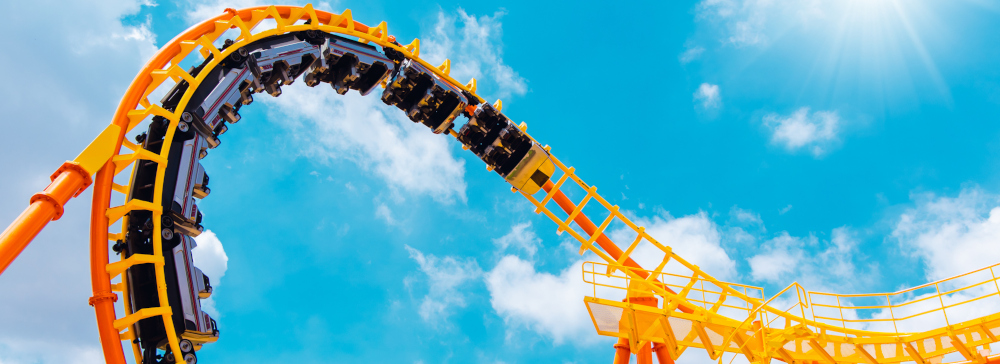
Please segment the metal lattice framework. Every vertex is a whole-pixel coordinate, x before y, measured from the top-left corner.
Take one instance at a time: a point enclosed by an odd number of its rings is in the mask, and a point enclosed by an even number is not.
[[[990,355],[989,346],[1000,334],[1000,315],[994,307],[981,312],[984,301],[1000,298],[1000,286],[992,266],[953,278],[893,293],[846,295],[807,291],[796,282],[768,299],[761,288],[719,281],[673,252],[668,242],[660,243],[576,175],[575,169],[560,162],[546,145],[557,172],[535,195],[519,191],[536,209],[556,223],[558,233],[568,233],[580,243],[580,254],[590,251],[604,262],[584,264],[583,279],[595,289],[584,301],[599,334],[621,338],[618,354],[631,352],[648,361],[650,345],[664,363],[675,360],[691,347],[704,349],[710,357],[722,362],[726,352],[742,356],[751,362],[768,362],[773,358],[789,363],[817,362],[882,364],[903,362],[940,363],[944,355],[957,352],[965,362],[987,363],[999,359]],[[291,32],[313,30],[347,36],[395,50],[433,71],[439,77],[474,95],[476,91],[475,79],[464,85],[449,77],[450,61],[436,67],[420,59],[420,42],[416,39],[404,47],[395,43],[384,21],[373,28],[353,20],[350,9],[338,15],[306,7],[271,6],[232,10],[194,26],[167,43],[139,73],[121,101],[111,124],[74,160],[61,166],[46,190],[32,197],[32,204],[0,237],[0,273],[45,225],[61,216],[63,204],[94,184],[91,233],[93,304],[107,363],[125,363],[120,341],[130,341],[137,361],[142,362],[133,327],[141,319],[162,317],[176,362],[183,362],[165,291],[161,237],[153,234],[154,254],[135,254],[119,262],[108,263],[108,242],[123,239],[128,213],[143,210],[153,213],[154,232],[160,230],[162,183],[157,184],[153,202],[127,198],[129,186],[115,183],[115,177],[140,160],[157,162],[157,181],[163,181],[170,147],[155,154],[125,139],[126,134],[155,115],[170,121],[165,143],[171,142],[185,106],[208,72],[193,76],[179,66],[190,57],[214,58],[206,66],[212,68],[238,48],[261,39]],[[128,300],[125,270],[139,264],[154,264],[160,306],[116,316],[114,307],[118,291]],[[148,97],[169,80],[190,84],[174,113],[150,102]],[[660,263],[653,270],[645,270],[632,258],[639,251],[655,251]],[[217,45],[223,35],[236,32],[233,46],[221,49]],[[124,230],[109,233],[109,227],[121,221]],[[598,226],[587,216],[604,216]],[[628,237],[615,243],[608,235]],[[568,195],[583,195],[576,203]],[[781,310],[777,302],[790,306]],[[111,284],[120,275],[121,283]],[[526,133],[526,123],[519,126]]]

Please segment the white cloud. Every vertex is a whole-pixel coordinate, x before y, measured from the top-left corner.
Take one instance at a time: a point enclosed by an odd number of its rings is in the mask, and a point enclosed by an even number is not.
[[[346,158],[384,179],[391,187],[408,193],[427,194],[442,202],[465,201],[464,161],[454,156],[447,137],[430,133],[424,126],[412,123],[397,109],[382,104],[376,95],[361,97],[354,93],[342,97],[329,90],[307,90],[301,86],[287,87],[281,97],[263,102],[276,107],[271,114],[273,119],[280,120],[304,141],[306,156],[329,160]],[[526,82],[502,61],[502,52],[500,13],[477,18],[459,9],[456,17],[440,12],[433,32],[421,39],[422,58],[436,64],[448,57],[452,59],[452,75],[461,82],[473,77],[490,77],[486,82],[479,82],[481,91],[495,85],[495,93],[501,97],[525,94]],[[460,34],[461,38],[453,39],[454,34]]]
[[[698,59],[699,59],[706,49],[697,45],[696,47],[692,47],[685,50],[678,58],[682,64],[686,64]]]
[[[227,270],[228,264],[228,258],[221,242],[218,238],[215,233],[210,230],[206,230],[196,238],[197,248],[192,249],[192,254],[195,264],[204,274],[208,276],[213,287],[213,290],[217,291]],[[214,296],[202,300],[202,307],[207,313],[217,320],[221,318],[221,314],[217,311]]]
[[[793,206],[790,204],[785,207],[779,210],[779,215],[783,215],[791,210],[792,210]]]
[[[543,272],[537,272],[533,263],[508,254],[502,258],[494,268],[485,275],[486,284],[491,296],[491,303],[494,310],[502,317],[509,328],[525,327],[553,339],[556,345],[568,340],[576,343],[593,341],[595,337],[589,315],[583,301],[584,296],[593,295],[593,288],[580,279],[582,260],[572,264],[557,275]]]
[[[957,197],[938,196],[930,193],[914,195],[915,207],[908,209],[901,215],[892,235],[899,243],[904,252],[909,252],[923,261],[928,280],[938,280],[1000,262],[1000,250],[996,249],[998,238],[1000,234],[1000,196],[986,192],[976,186],[961,190]]]
[[[700,103],[700,106],[704,109],[718,109],[721,105],[721,98],[719,90],[719,86],[707,83],[702,83],[694,94],[694,100]]]
[[[514,225],[509,233],[497,239],[492,240],[498,248],[501,253],[511,246],[522,249],[531,257],[536,253],[541,241],[531,228],[531,223],[527,222]]]
[[[192,9],[185,14],[185,20],[190,24],[199,23],[203,21],[222,14],[226,8],[240,9],[268,4],[267,2],[256,0],[215,0],[206,2],[194,1],[188,3]]]
[[[995,248],[997,238],[1000,234],[1000,195],[984,191],[978,187],[969,187],[961,190],[957,196],[940,196],[929,192],[911,195],[914,205],[900,214],[891,235],[899,244],[901,251],[919,259],[923,264],[927,281],[935,281],[966,273],[995,264],[1000,261],[1000,254]],[[953,324],[996,313],[997,298],[987,298],[970,302],[948,309],[948,321],[939,311],[921,315],[899,322],[894,326],[889,322],[877,322],[861,327],[872,330],[917,332],[942,327],[948,322]],[[943,291],[963,288],[963,290],[943,296],[944,304],[949,305],[996,293],[996,287],[991,281],[995,278],[989,269],[939,284]],[[872,314],[872,318],[885,319],[911,316],[939,308],[941,303],[937,298],[927,299],[936,293],[936,286],[890,297],[896,307],[892,310],[880,310]]]
[[[802,248],[803,244],[800,239],[794,238],[785,233],[783,235],[765,242],[766,253],[756,255],[750,258],[749,262],[753,279],[760,281],[767,281],[777,283],[782,283],[781,278],[795,272],[797,265],[804,260],[804,252]]]
[[[413,123],[398,109],[384,105],[377,95],[361,96],[354,92],[342,97],[327,87],[318,86],[314,89],[298,83],[284,88],[279,98],[261,97],[263,102],[273,107],[269,111],[269,120],[277,120],[301,141],[302,154],[322,160],[348,159],[385,180],[391,188],[414,194],[425,194],[443,202],[465,200],[464,161],[454,156],[447,137],[431,133],[424,125]]]
[[[5,339],[0,345],[0,363],[5,364],[50,363],[83,364],[92,364],[105,363],[103,353],[98,345],[67,345],[61,343],[27,340],[21,340],[17,338]]]
[[[456,307],[461,308],[466,306],[465,295],[458,289],[467,283],[480,277],[482,272],[477,262],[472,258],[464,259],[448,256],[441,258],[429,254],[425,254],[407,245],[405,247],[411,258],[417,262],[421,271],[427,276],[429,288],[428,292],[423,298],[418,312],[425,321],[436,325],[446,319]]]
[[[784,148],[789,151],[795,151],[806,149],[815,156],[820,156],[829,151],[838,140],[838,134],[840,130],[841,119],[836,111],[819,111],[810,113],[809,108],[803,107],[789,115],[785,116],[774,113],[770,113],[763,117],[763,125],[771,132],[771,142]]]
[[[479,86],[478,94],[504,99],[514,95],[524,95],[527,91],[526,80],[503,61],[502,25],[500,21],[505,12],[499,11],[490,16],[477,16],[468,14],[462,9],[457,9],[457,16],[442,11],[438,12],[438,20],[431,34],[425,34],[421,40],[421,57],[434,65],[439,65],[447,58],[452,60],[451,76],[459,82],[466,82],[472,78],[476,78]]]
[[[790,27],[798,24],[807,25],[813,20],[824,17],[829,10],[821,6],[821,2],[817,0],[702,0],[697,7],[698,18],[706,19],[722,27],[722,41],[738,47],[757,46],[766,45],[773,38]]]
[[[901,213],[891,235],[900,245],[902,251],[918,258],[923,263],[927,281],[934,281],[965,273],[997,263],[1000,259],[1000,254],[994,249],[996,237],[1000,235],[1000,196],[986,192],[977,187],[964,188],[956,197],[940,196],[931,193],[913,194],[914,206]],[[913,317],[894,323],[890,321],[848,325],[856,328],[888,332],[920,332],[985,316],[996,312],[997,298],[988,298],[965,303],[947,310],[947,321],[939,309],[942,301],[935,297],[938,287],[932,286],[902,294],[891,294],[889,298],[895,307],[891,310],[859,310],[874,319],[888,320],[894,317]],[[956,304],[995,293],[994,276],[987,270],[938,284],[942,291],[962,288],[962,290],[942,296],[944,305]],[[876,297],[864,300],[841,298],[845,306],[860,305],[888,304],[888,299]],[[846,263],[835,267],[835,271],[849,271],[852,267]],[[845,314],[858,315],[855,310],[844,310]],[[841,274],[845,276],[860,276],[855,273]]]
[[[517,329],[527,329],[552,340],[557,345],[567,341],[577,344],[591,344],[598,338],[593,333],[591,321],[582,297],[593,295],[593,286],[581,281],[581,271],[584,259],[573,257],[569,264],[557,274],[536,271],[536,262],[508,254],[501,257],[496,265],[484,276],[486,285],[491,297],[491,304],[496,313],[503,318],[508,331],[508,340],[516,336]],[[502,237],[494,240],[498,253],[503,253],[508,247],[515,246],[528,251],[530,257],[541,242],[532,229],[529,222],[512,226],[511,231]],[[575,256],[576,248],[564,240],[561,245]],[[593,260],[594,256],[590,254],[585,257]]]
[[[375,212],[375,216],[382,219],[386,221],[387,224],[392,225],[396,225],[397,223],[396,219],[392,215],[391,211],[386,204],[380,203],[377,207]]]
[[[747,224],[751,224],[762,225],[763,222],[759,214],[749,210],[742,209],[737,206],[733,206],[730,210],[730,215],[737,221],[741,223]]]
[[[877,274],[875,267],[869,267],[867,271],[856,266],[854,262],[861,257],[857,249],[858,241],[855,233],[847,227],[839,227],[831,231],[829,240],[821,240],[814,236],[796,237],[784,232],[775,237],[764,242],[758,249],[758,253],[747,259],[751,269],[751,276],[753,280],[784,286],[796,281],[805,286],[807,290],[838,291],[857,289],[863,283],[872,281]],[[869,277],[861,280],[857,277]]]
[[[303,86],[294,85],[284,89],[282,96],[276,99],[264,98],[263,103],[274,107],[269,114],[271,119],[281,120],[306,146],[302,153],[307,156],[329,161],[341,158],[348,159],[383,179],[397,192],[429,195],[440,202],[465,201],[464,161],[454,156],[447,137],[431,134],[424,126],[410,122],[400,110],[382,104],[378,98],[379,89],[367,97],[359,97],[355,93],[342,97],[327,89],[306,90]],[[502,12],[476,18],[460,8],[455,15],[440,11],[434,29],[421,40],[421,57],[434,64],[442,63],[446,57],[452,60],[452,76],[462,83],[473,77],[479,78],[480,93],[491,91],[497,96],[523,95],[527,90],[526,81],[504,63],[502,57]],[[193,10],[186,15],[189,22],[196,22],[218,14],[226,7],[241,8],[260,4],[254,0],[192,3]]]
[[[210,230],[206,230],[196,238],[197,248],[192,249],[192,255],[197,267],[212,280],[213,286],[219,284],[227,271],[228,261],[228,257],[221,242],[215,233]]]
[[[707,273],[719,279],[733,279],[736,275],[735,263],[720,245],[721,235],[716,224],[703,212],[678,218],[674,218],[665,212],[660,215],[649,218],[640,217],[633,219],[635,223],[646,228],[646,232],[660,243],[669,246],[684,259],[698,266]],[[664,256],[663,252],[650,243],[643,241],[630,256],[644,269],[653,270],[660,264]],[[629,228],[612,230],[608,236],[624,250],[634,241],[636,234]],[[675,271],[674,265],[668,265],[667,270],[682,274],[691,272]]]
[[[5,77],[5,83],[13,86],[0,88],[0,106],[5,112],[4,132],[0,134],[0,155],[17,157],[0,160],[5,177],[0,182],[0,218],[4,228],[26,207],[30,196],[48,185],[48,176],[62,164],[82,151],[110,121],[122,95],[145,62],[157,49],[148,18],[123,24],[122,19],[139,12],[143,2],[125,0],[93,2],[42,1],[0,1],[0,29],[5,35],[3,42],[4,54],[17,56],[0,57],[0,67],[11,71]],[[103,363],[96,335],[94,312],[86,303],[91,294],[87,239],[89,235],[90,191],[67,203],[63,218],[49,224],[0,277],[0,359],[4,363]],[[28,14],[45,14],[44,27]],[[112,253],[112,262],[118,258]]]
[[[189,10],[184,17],[188,24],[199,23],[203,21],[222,14],[226,8],[240,9],[259,6],[264,6],[274,4],[274,2],[257,0],[219,0],[197,1],[192,0],[188,2]],[[314,4],[314,9],[334,12],[334,9],[326,2],[318,2]],[[304,1],[285,1],[280,4],[303,6],[310,2]]]

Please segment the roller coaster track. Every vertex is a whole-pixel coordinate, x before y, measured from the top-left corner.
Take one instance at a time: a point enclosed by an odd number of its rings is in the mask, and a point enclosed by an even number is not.
[[[1000,290],[994,266],[894,293],[846,295],[807,291],[796,283],[767,299],[761,288],[719,281],[675,253],[669,245],[657,241],[579,177],[574,168],[564,165],[544,146],[556,169],[538,192],[514,189],[557,225],[557,233],[568,233],[580,243],[580,254],[590,251],[604,262],[584,264],[583,279],[594,287],[593,295],[583,298],[599,335],[618,337],[615,363],[625,363],[633,353],[640,363],[651,363],[654,351],[661,363],[673,362],[689,348],[701,348],[719,362],[741,356],[754,363],[775,359],[789,363],[941,363],[945,355],[956,353],[959,362],[980,363],[1000,362],[988,349],[1000,333],[1000,315],[995,308],[976,312],[986,300],[1000,298]],[[116,184],[113,178],[140,160],[157,162],[157,181],[163,181],[170,147],[156,154],[125,139],[127,133],[155,115],[169,120],[165,141],[169,144],[181,119],[181,113],[208,71],[194,76],[179,66],[188,56],[211,58],[205,67],[211,70],[230,54],[255,41],[287,33],[311,30],[351,37],[395,51],[433,71],[439,77],[473,95],[476,91],[475,79],[464,85],[449,77],[450,61],[436,67],[420,59],[419,39],[405,46],[396,43],[384,22],[373,28],[353,20],[350,10],[335,14],[306,7],[270,6],[227,11],[183,32],[164,46],[139,73],[124,96],[111,123],[75,160],[66,162],[53,174],[50,186],[32,197],[30,206],[0,236],[0,274],[48,222],[60,218],[65,203],[93,184],[91,232],[91,268],[94,305],[102,344],[107,363],[126,363],[121,341],[130,341],[137,362],[143,362],[135,332],[136,321],[160,316],[168,334],[167,343],[177,362],[183,362],[166,292],[162,238],[153,233],[154,254],[137,254],[109,265],[109,242],[124,239],[129,212],[150,211],[155,232],[161,230],[162,183],[158,183],[153,202],[111,196],[115,192],[126,195],[130,186]],[[155,266],[159,306],[117,316],[114,307],[120,291],[130,312],[125,270],[145,263]],[[150,102],[148,97],[167,80],[190,84],[174,113]],[[652,245],[660,262],[654,269],[644,270],[632,257],[639,251],[649,252]],[[239,34],[231,45],[221,49],[214,44],[231,29]],[[253,33],[263,21],[273,21],[274,27]],[[111,233],[108,227],[122,220],[122,232]],[[607,235],[628,236],[630,241],[613,242]],[[566,194],[579,195],[583,196],[575,203]],[[596,225],[588,216],[604,216]],[[112,200],[125,200],[121,205],[111,207]],[[122,283],[110,283],[121,275]],[[518,126],[526,134],[526,124]]]

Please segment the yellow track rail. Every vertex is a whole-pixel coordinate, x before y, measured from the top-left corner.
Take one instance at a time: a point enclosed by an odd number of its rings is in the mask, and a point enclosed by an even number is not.
[[[623,214],[553,155],[557,171],[547,189],[532,195],[520,192],[543,214],[557,223],[559,233],[567,232],[581,243],[581,253],[591,251],[606,262],[584,265],[584,280],[594,285],[594,295],[584,299],[599,334],[628,339],[633,351],[649,341],[666,345],[671,358],[676,359],[689,347],[702,348],[721,363],[724,353],[736,353],[753,362],[766,362],[773,358],[790,363],[820,362],[881,364],[913,361],[919,364],[939,363],[943,355],[957,352],[968,362],[988,363],[993,357],[978,348],[994,343],[1000,333],[1000,312],[953,323],[947,315],[991,296],[1000,296],[1000,289],[992,266],[969,274],[990,271],[992,279],[949,290],[961,277],[917,287],[910,291],[872,295],[843,295],[809,292],[796,283],[767,300],[759,287],[721,282],[673,252],[669,246],[659,242]],[[115,184],[112,179],[140,159],[158,162],[157,182],[164,178],[170,147],[154,154],[124,139],[125,134],[155,115],[171,121],[163,144],[169,146],[183,110],[208,72],[193,76],[179,66],[197,48],[201,57],[214,56],[205,69],[211,69],[237,49],[262,38],[309,29],[349,36],[403,53],[463,90],[476,93],[475,79],[464,85],[449,77],[450,60],[435,68],[419,58],[421,44],[416,38],[407,46],[394,45],[384,22],[373,28],[354,21],[349,9],[338,15],[306,7],[274,6],[232,10],[190,28],[165,45],[136,77],[118,108],[112,124],[68,167],[89,175],[98,171],[95,186],[92,244],[105,244],[124,237],[127,221],[122,221],[122,233],[108,233],[106,227],[122,220],[131,211],[150,210],[155,231],[160,231],[162,183],[157,183],[152,203],[124,198],[123,205],[107,208],[111,191],[127,194],[129,186]],[[134,340],[134,324],[144,318],[161,317],[168,333],[168,342],[177,362],[182,362],[167,300],[160,234],[153,234],[155,255],[138,255],[104,266],[93,277],[122,277],[122,282],[111,286],[113,290],[122,292],[129,307],[125,270],[138,264],[154,264],[160,306],[129,313],[120,318],[103,316],[98,308],[99,329],[113,328],[112,335],[128,341]],[[191,84],[173,113],[151,103],[147,97],[168,79]],[[623,252],[608,252],[599,246],[611,226],[620,226],[636,237]],[[639,269],[629,257],[642,244],[650,244],[663,254],[660,265],[652,270]],[[918,332],[899,332],[899,325],[937,312],[945,316],[945,325]],[[551,208],[568,188],[583,191],[583,199],[562,211]],[[997,286],[996,292],[956,302],[953,298],[990,284]],[[651,306],[622,302],[620,298],[655,295],[662,304]],[[124,363],[119,346],[103,342],[108,363]],[[213,45],[231,28],[238,32],[234,45],[223,50]],[[861,310],[889,310],[891,317],[862,318],[849,313]],[[933,286],[937,293],[894,302],[889,297],[909,294]],[[586,214],[606,216],[598,226],[582,227],[577,220]],[[871,297],[885,297],[886,304],[858,306],[843,303]],[[789,294],[795,292],[794,304],[784,311],[770,304]],[[95,308],[111,298],[99,291],[95,282]],[[253,29],[266,20],[273,20],[275,27],[255,33]],[[870,331],[863,328],[892,323],[893,331]],[[20,251],[10,252],[0,244],[0,256],[15,256]],[[937,300],[939,307],[910,309]],[[839,317],[827,316],[822,310],[836,309]],[[597,297],[617,290],[615,299]],[[139,347],[133,343],[133,354],[141,361]],[[61,213],[61,196],[52,209]]]
[[[960,321],[948,318],[948,314],[981,308],[985,298],[1000,297],[1000,284],[994,272],[1000,265],[988,267],[947,279],[892,293],[845,295],[807,291],[796,282],[769,299],[749,293],[760,288],[719,281],[672,251],[671,247],[657,241],[596,192],[596,187],[587,184],[553,155],[552,159],[557,168],[554,187],[540,199],[521,192],[537,209],[558,225],[557,233],[567,232],[581,243],[581,254],[589,250],[605,261],[584,266],[584,280],[594,285],[594,296],[584,298],[599,334],[627,339],[634,354],[646,342],[665,344],[673,360],[690,347],[705,349],[712,359],[722,360],[722,354],[728,352],[742,355],[752,362],[769,362],[772,358],[791,363],[862,363],[875,364],[913,362],[920,364],[941,363],[944,355],[958,352],[966,363],[1000,362],[1000,356],[990,356],[989,347],[1000,335],[1000,315],[995,308],[985,315]],[[593,244],[612,226],[621,226],[635,237],[618,259]],[[663,254],[659,266],[652,270],[637,269],[624,264],[641,244],[651,244]],[[569,216],[555,208],[554,198],[565,187],[585,193]],[[581,214],[584,205],[591,206],[591,215],[607,216],[594,231],[581,231],[579,224],[573,226],[574,214]],[[662,304],[656,307],[623,302],[621,298],[651,295],[659,297]],[[856,313],[861,310],[888,312],[889,318],[845,318],[844,311]],[[790,291],[795,293],[794,305],[784,310],[770,304]],[[935,313],[941,314],[941,326],[914,325],[915,319],[926,318]],[[886,304],[850,306],[841,302],[884,297]],[[612,299],[598,298],[598,287],[619,289],[623,293]],[[815,307],[838,309],[839,318],[816,312]],[[893,330],[878,331],[856,328],[864,324]],[[902,327],[923,327],[922,331],[906,332],[898,330]],[[709,286],[713,294],[703,288],[695,289],[696,285]],[[838,304],[809,302],[817,299]],[[672,273],[663,273],[670,262]],[[934,293],[923,293],[932,287]],[[680,284],[667,283],[672,279]]]
[[[171,121],[162,145],[170,145],[184,109],[195,91],[212,69],[234,51],[257,40],[277,35],[311,29],[355,37],[362,41],[376,43],[383,47],[393,48],[437,73],[441,77],[467,91],[475,92],[475,80],[464,86],[449,76],[450,60],[437,68],[419,59],[419,40],[414,40],[411,44],[401,47],[391,43],[385,22],[376,27],[368,27],[354,21],[349,9],[338,15],[314,10],[310,4],[303,7],[265,7],[246,9],[240,11],[228,10],[227,15],[207,21],[191,28],[205,30],[201,32],[188,31],[169,42],[136,79],[150,78],[149,82],[141,90],[135,88],[136,81],[126,94],[142,94],[135,105],[125,105],[128,122],[122,133],[127,133],[144,121],[158,115]],[[123,274],[128,268],[138,264],[154,264],[160,306],[131,313],[126,300],[127,315],[113,322],[114,329],[127,331],[118,333],[122,340],[132,340],[137,336],[133,333],[135,323],[142,319],[158,316],[162,318],[168,337],[168,342],[177,362],[183,362],[171,316],[171,309],[168,302],[163,268],[162,241],[160,234],[152,234],[154,255],[134,255],[119,262],[108,264],[107,271],[112,279]],[[124,139],[116,150],[125,147],[133,153],[114,155],[111,159],[115,164],[114,175],[120,174],[139,159],[157,162],[156,180],[162,182],[166,171],[170,148],[163,148],[159,154],[150,152]],[[123,205],[109,208],[106,213],[110,225],[124,219],[129,212],[143,210],[151,212],[155,231],[161,231],[162,183],[156,183],[153,203],[129,199]],[[189,85],[174,111],[170,112],[151,102],[148,97],[169,78],[175,82],[186,81]],[[197,76],[193,76],[179,66],[197,48],[202,58],[214,57]],[[213,44],[230,29],[238,29],[239,33],[233,45],[223,50]],[[253,29],[267,19],[274,20],[275,28],[253,33]],[[109,240],[118,240],[126,234],[129,222],[123,220],[121,234],[108,233]],[[133,340],[132,346],[136,361],[141,362],[141,350]],[[127,283],[113,285],[128,299]],[[112,185],[114,191],[127,193],[129,186]],[[171,53],[168,57],[161,57],[165,51]]]

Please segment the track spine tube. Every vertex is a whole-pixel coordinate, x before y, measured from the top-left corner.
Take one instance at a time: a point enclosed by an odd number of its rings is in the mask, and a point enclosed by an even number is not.
[[[620,248],[602,232],[595,242],[601,247],[614,259],[619,260],[624,253]],[[557,190],[552,199],[567,214],[571,214],[576,209],[576,205],[560,190]],[[577,223],[588,235],[593,236],[597,229],[597,227],[582,211],[575,216],[573,221]],[[648,277],[649,273],[643,270],[631,257],[625,259],[624,265],[635,269],[635,273],[644,279]],[[550,180],[542,186],[546,193],[550,193],[555,186]],[[683,306],[679,306],[678,309],[686,313],[694,313],[693,309]],[[663,288],[667,291],[673,293],[677,293],[664,285]]]
[[[108,236],[109,220],[105,213],[110,205],[111,189],[102,187],[111,185],[114,177],[115,165],[109,160],[102,169],[97,173],[92,205],[92,218],[90,235],[91,245],[90,255],[92,288],[93,296],[89,301],[95,310],[101,343],[106,363],[111,364],[126,364],[119,333],[113,324],[116,318],[114,303],[118,297],[111,289],[110,276],[105,269],[109,263],[108,250]]]

